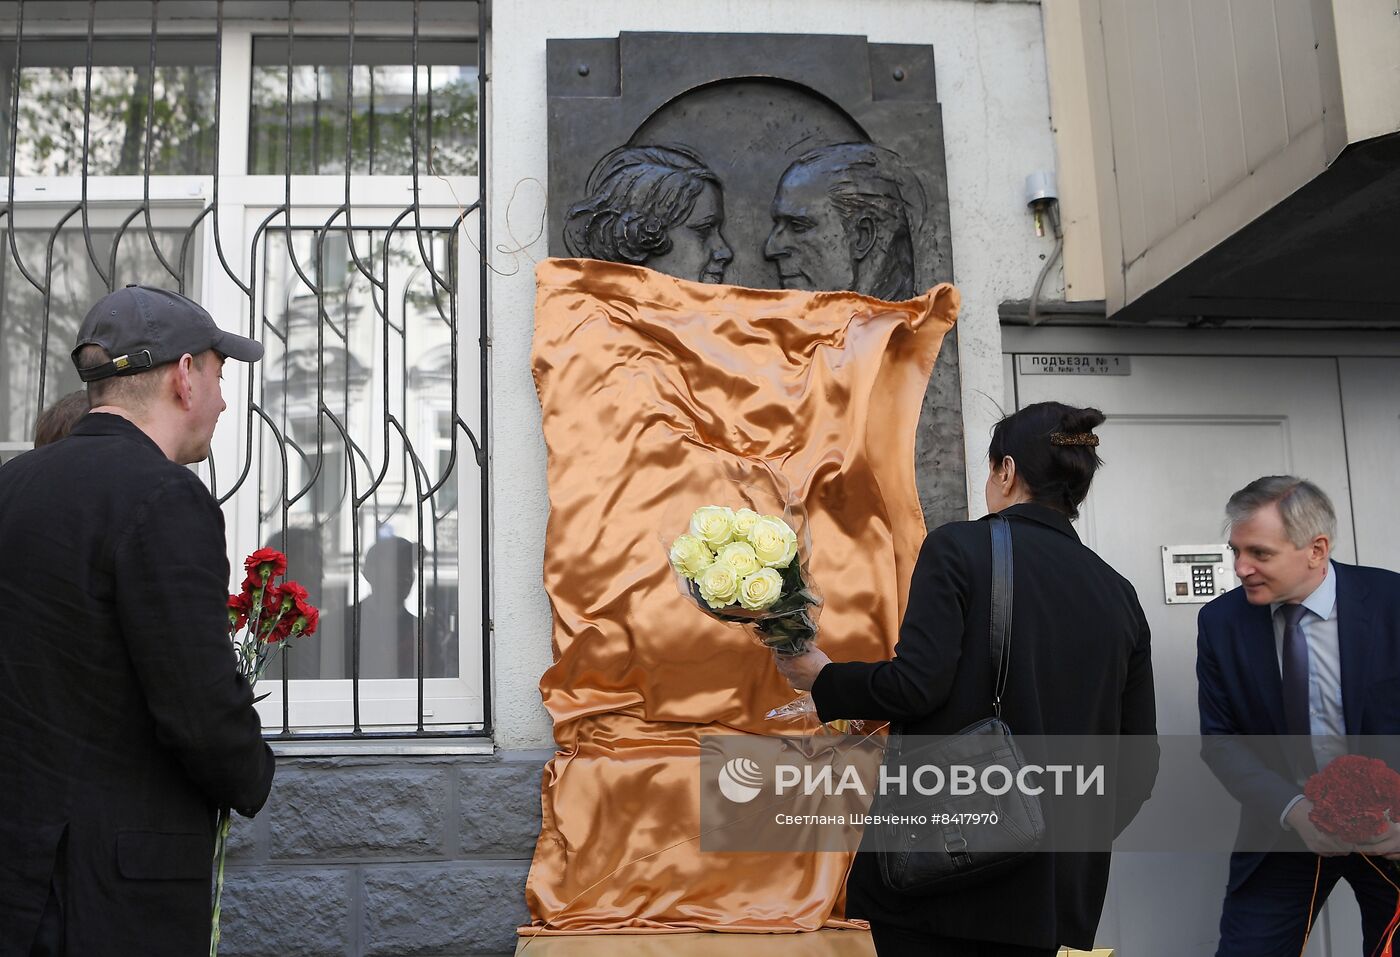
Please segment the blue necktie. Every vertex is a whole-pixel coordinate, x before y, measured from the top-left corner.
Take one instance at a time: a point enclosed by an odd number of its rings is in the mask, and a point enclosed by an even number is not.
[[[1300,604],[1284,604],[1279,610],[1284,622],[1282,649],[1282,688],[1286,732],[1291,735],[1311,735],[1310,704],[1309,657],[1307,639],[1300,622],[1306,609]]]

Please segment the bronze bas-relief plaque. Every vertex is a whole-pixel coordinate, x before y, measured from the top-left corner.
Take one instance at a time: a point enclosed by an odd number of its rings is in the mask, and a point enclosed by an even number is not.
[[[549,40],[550,253],[638,264],[689,280],[765,288],[854,291],[889,300],[908,298],[952,276],[941,115],[935,93],[931,47],[870,44],[860,37],[672,34],[623,34],[616,39]],[[916,447],[916,468],[926,519],[931,526],[966,516],[966,496],[956,342],[949,337],[924,404]]]

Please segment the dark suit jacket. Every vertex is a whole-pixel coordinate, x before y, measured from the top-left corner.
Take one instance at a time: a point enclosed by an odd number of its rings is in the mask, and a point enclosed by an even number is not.
[[[1252,850],[1232,855],[1229,886],[1236,889],[1258,866],[1267,854],[1259,848],[1306,851],[1298,836],[1280,826],[1279,816],[1299,791],[1284,746],[1286,739],[1230,737],[1285,735],[1281,680],[1270,607],[1251,605],[1239,587],[1205,605],[1199,613],[1197,675],[1204,759],[1242,807],[1238,846]],[[1345,731],[1350,735],[1400,735],[1400,575],[1387,570],[1334,563]],[[1392,766],[1400,767],[1387,742],[1353,742],[1350,750],[1387,758]]]
[[[56,868],[66,871],[66,934],[69,954],[189,955],[207,952],[215,811],[225,805],[251,815],[265,802],[275,768],[246,681],[237,676],[224,610],[230,582],[221,511],[194,473],[169,461],[145,434],[121,417],[91,413],[62,441],[24,454],[0,467],[0,866],[0,956],[27,955]]]
[[[1003,510],[1011,525],[1014,558],[1013,627],[1003,718],[1018,737],[1033,735],[1155,734],[1155,704],[1148,627],[1132,586],[1079,541],[1065,515],[1040,505],[1022,504]],[[990,648],[991,542],[986,519],[945,525],[927,536],[916,567],[893,661],[833,663],[822,670],[811,690],[822,719],[855,718],[901,722],[907,734],[942,735],[957,731],[991,715],[993,678]],[[1043,947],[1091,947],[1106,891],[1110,856],[1105,852],[1039,852],[995,882],[935,896],[906,898],[883,888],[874,854],[861,849],[848,882],[848,914],[939,935]],[[1138,742],[1136,773],[1108,783],[1109,807],[1090,810],[1087,805],[1046,808],[1047,817],[1094,813],[1111,819],[1114,835],[1129,822],[1148,795],[1156,772],[1157,748],[1154,738]]]

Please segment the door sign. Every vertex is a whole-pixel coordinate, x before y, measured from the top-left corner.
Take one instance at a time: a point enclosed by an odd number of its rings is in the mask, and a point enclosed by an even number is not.
[[[1131,374],[1130,357],[1124,356],[1089,354],[1018,354],[1017,358],[1019,375],[1109,375],[1126,376]]]

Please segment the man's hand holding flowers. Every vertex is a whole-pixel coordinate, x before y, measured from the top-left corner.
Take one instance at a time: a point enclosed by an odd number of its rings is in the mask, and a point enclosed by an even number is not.
[[[1360,853],[1373,856],[1379,856],[1392,861],[1400,861],[1400,824],[1391,823],[1383,834],[1371,841],[1359,842],[1354,846],[1354,850]]]
[[[1313,803],[1304,797],[1294,805],[1284,818],[1312,852],[1325,857],[1344,856],[1357,848],[1338,837],[1321,830],[1310,820],[1309,815],[1313,808]]]

